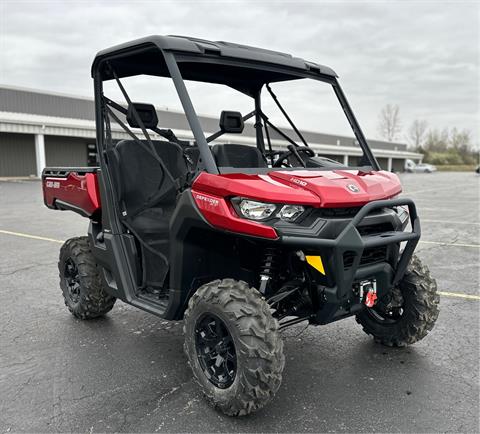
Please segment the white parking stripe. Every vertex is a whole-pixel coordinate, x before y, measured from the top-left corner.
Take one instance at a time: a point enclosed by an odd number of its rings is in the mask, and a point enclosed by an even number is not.
[[[8,235],[10,235],[27,238],[58,243],[62,244],[65,242],[64,241],[51,238],[38,236],[34,235],[16,232],[4,230],[0,230],[0,233]]]
[[[453,212],[460,213],[464,214],[464,210],[461,210],[457,208],[451,207],[453,208],[446,208],[436,207],[424,206],[422,205],[417,207],[420,213],[424,212],[425,211],[432,211],[436,213],[437,215],[439,214],[443,214],[447,212]],[[476,209],[472,209],[471,212],[474,213],[476,212]]]
[[[459,221],[445,220],[425,219],[421,218],[421,222],[441,223],[452,224],[474,225],[476,225],[480,226],[480,222],[467,222]]]
[[[476,295],[462,293],[452,292],[448,292],[438,291],[438,294],[443,295],[441,296],[454,297],[467,299],[476,300],[480,300],[480,296]]]
[[[51,242],[63,244],[65,241],[56,239],[45,237],[22,233],[4,230],[0,229],[0,233],[3,234],[21,237],[25,238],[38,240]],[[476,295],[461,293],[453,292],[449,292],[439,291],[438,293],[443,296],[455,298],[460,298],[474,300],[480,300],[480,296]],[[479,248],[480,245],[474,244],[447,243],[436,242],[432,241],[420,241],[420,243],[429,244],[435,244],[448,246],[467,247]]]
[[[436,192],[445,190],[449,190],[458,188],[458,186],[453,184],[452,185],[440,187],[431,188],[413,191],[403,191],[402,193],[405,195],[413,195],[425,193],[430,192]]]
[[[449,243],[432,241],[428,241],[420,240],[419,243],[426,244],[431,244],[445,246],[463,247],[474,248],[480,248],[480,244],[475,244],[455,243]]]

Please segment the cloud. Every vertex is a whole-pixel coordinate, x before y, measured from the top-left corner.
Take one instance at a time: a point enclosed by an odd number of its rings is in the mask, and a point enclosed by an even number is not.
[[[29,2],[4,0],[1,4],[0,41],[1,57],[0,82],[4,83],[84,95],[92,95],[90,66],[95,53],[105,47],[150,34],[181,34],[216,40],[225,40],[282,51],[331,66],[340,76],[341,82],[368,137],[377,137],[376,123],[379,110],[387,103],[399,105],[405,132],[414,118],[426,119],[432,127],[456,127],[471,129],[477,141],[479,137],[479,4],[475,2],[456,2],[446,3],[429,1],[339,2],[308,1],[282,2],[265,1],[181,2],[151,1],[117,2],[73,1]],[[304,110],[298,110],[299,123],[313,129],[319,128],[315,102],[306,92],[290,87],[283,100],[292,105],[295,96],[304,100]],[[231,95],[225,90],[203,91],[194,85],[199,112],[217,115],[216,108]],[[178,107],[178,100],[173,92],[158,93],[143,85],[139,92],[143,97],[158,96],[157,104]],[[332,121],[329,127],[345,133],[343,126]]]

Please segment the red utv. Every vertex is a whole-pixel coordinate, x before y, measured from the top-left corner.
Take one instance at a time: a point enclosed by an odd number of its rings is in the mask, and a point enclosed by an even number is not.
[[[61,248],[59,266],[61,286],[67,307],[76,318],[91,319],[111,311],[116,298],[167,320],[184,320],[185,352],[195,377],[209,401],[228,415],[243,415],[259,409],[269,401],[280,386],[285,361],[280,330],[303,321],[319,326],[355,315],[365,332],[387,346],[405,346],[424,338],[437,320],[439,299],[436,286],[427,269],[413,253],[420,237],[420,223],[413,201],[398,196],[402,190],[397,175],[381,170],[369,147],[332,69],[281,53],[234,44],[181,37],[150,36],[101,51],[94,60],[92,72],[94,82],[99,168],[45,168],[43,175],[44,203],[51,209],[75,211],[90,219],[88,236],[69,239]],[[303,80],[332,89],[358,141],[359,155],[352,168],[315,153],[272,89],[279,83],[295,84]],[[170,77],[181,101],[193,141],[178,137],[166,124],[160,127],[157,112],[152,104],[132,102],[124,84],[129,77]],[[206,137],[185,84],[194,81],[226,86],[247,96],[253,110],[244,116],[236,111],[221,111],[218,131]],[[261,108],[265,96],[272,99],[291,129],[277,127]],[[125,102],[115,102],[103,93],[106,84],[117,86]],[[239,137],[249,127],[256,147]],[[127,138],[115,139],[120,132]]]

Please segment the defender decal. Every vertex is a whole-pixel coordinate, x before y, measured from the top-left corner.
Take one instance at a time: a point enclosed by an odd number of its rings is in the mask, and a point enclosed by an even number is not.
[[[211,197],[207,197],[207,196],[201,194],[195,193],[195,199],[206,202],[210,205],[217,207],[219,205],[219,201],[216,199]]]

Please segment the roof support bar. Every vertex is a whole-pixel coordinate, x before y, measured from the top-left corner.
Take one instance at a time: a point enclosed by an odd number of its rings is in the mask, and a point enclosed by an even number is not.
[[[381,169],[373,154],[370,149],[368,145],[365,137],[352,110],[340,85],[336,79],[335,79],[332,84],[335,93],[344,111],[347,118],[364,154],[368,159],[373,169],[377,171]]]
[[[287,135],[272,123],[271,122],[266,115],[262,112],[261,115],[262,119],[264,120],[265,124],[269,126],[276,132],[291,144],[297,147],[299,146],[296,142]]]
[[[187,90],[173,53],[167,51],[163,51],[165,61],[183,107],[184,111],[200,152],[200,157],[207,172],[218,175],[219,171],[209,147]],[[199,160],[199,166],[201,166],[201,162]],[[196,168],[202,170],[198,167]]]
[[[262,116],[261,105],[261,87],[255,94],[254,98],[255,106],[255,123],[254,125],[256,133],[256,137],[257,147],[261,152],[265,159],[265,146],[263,134]]]
[[[280,103],[277,97],[271,88],[269,84],[267,84],[266,87],[271,96],[275,103],[286,119],[289,123],[292,128],[303,143],[307,148],[309,146],[304,137],[293,122],[283,107]]]

